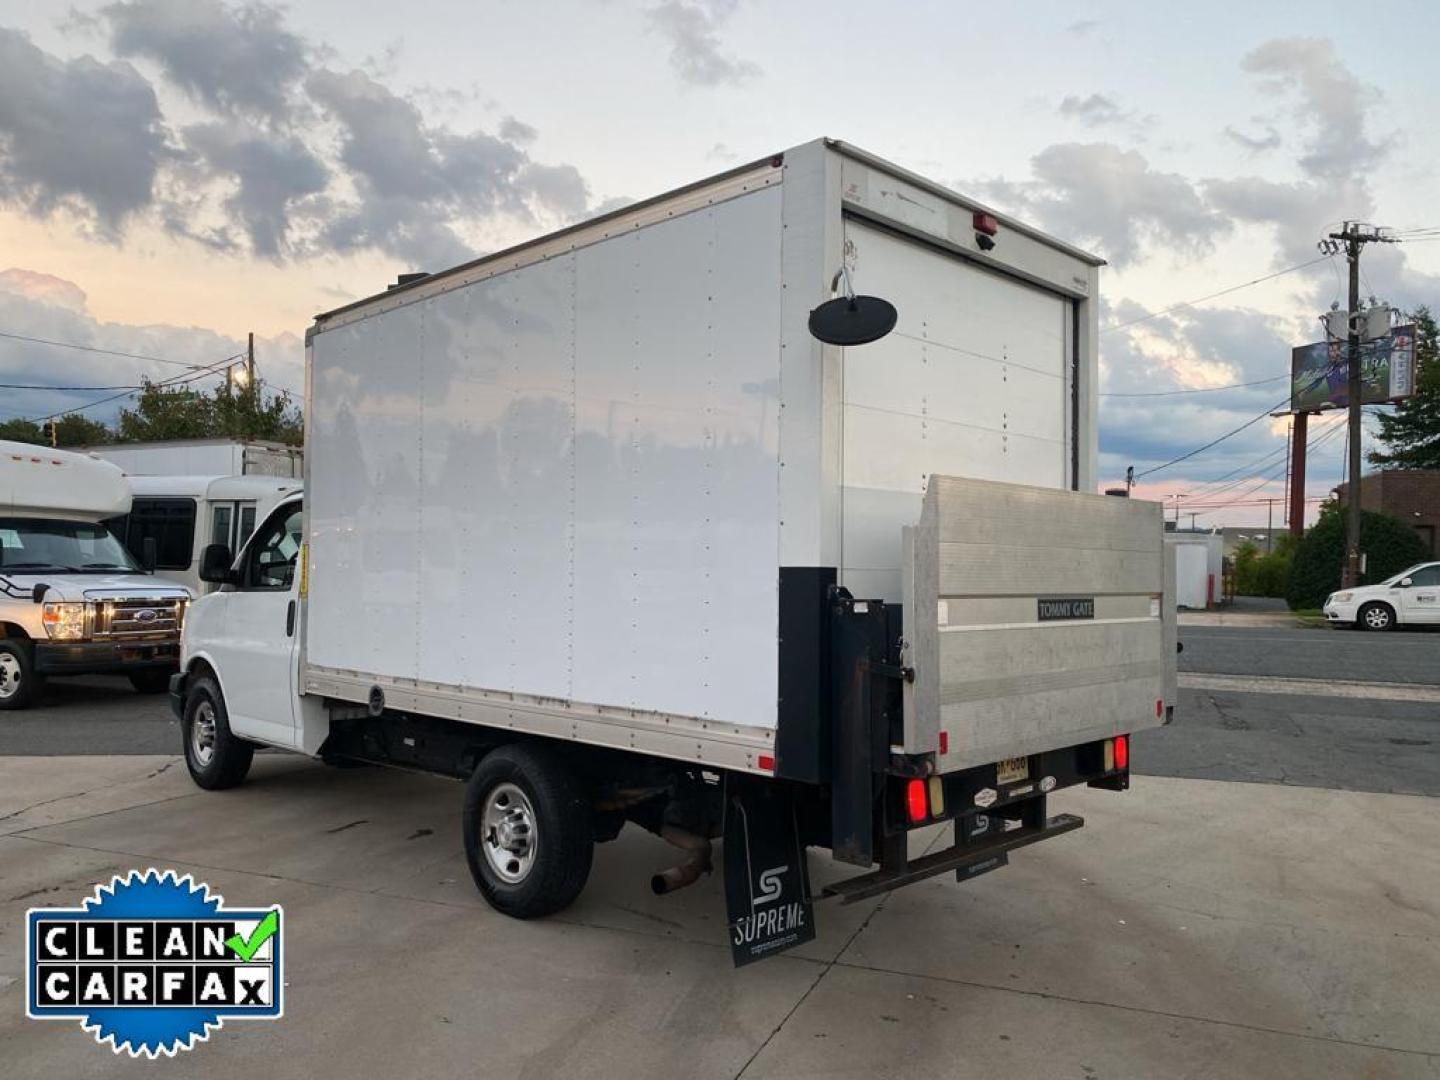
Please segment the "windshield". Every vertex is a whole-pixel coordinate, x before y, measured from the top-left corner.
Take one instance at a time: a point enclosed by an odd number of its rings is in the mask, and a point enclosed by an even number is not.
[[[74,573],[139,572],[139,567],[122,545],[103,525],[65,520],[0,517],[0,572],[13,574],[67,572]]]

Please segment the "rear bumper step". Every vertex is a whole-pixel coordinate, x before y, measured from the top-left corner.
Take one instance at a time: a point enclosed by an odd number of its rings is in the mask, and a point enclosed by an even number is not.
[[[946,850],[927,855],[913,861],[902,860],[899,866],[884,865],[877,871],[825,886],[822,895],[839,897],[842,904],[854,903],[936,875],[953,871],[966,876],[975,876],[966,872],[1009,852],[1082,827],[1085,821],[1079,815],[1059,814],[1036,826],[1028,826],[1002,833],[982,841],[956,845]],[[1002,865],[1004,860],[1000,858],[995,865]]]

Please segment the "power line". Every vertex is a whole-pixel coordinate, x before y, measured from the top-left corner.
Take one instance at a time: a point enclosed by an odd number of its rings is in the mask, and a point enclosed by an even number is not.
[[[186,384],[207,376],[221,374],[240,359],[240,354],[236,354],[206,366],[199,370],[150,384],[157,387],[171,387]],[[137,387],[72,408],[64,409],[48,415],[31,419],[31,423],[40,423],[85,410],[123,398],[132,396],[144,387]]]
[[[1140,398],[1161,397],[1201,393],[1216,392],[1241,388],[1263,385],[1286,379],[1291,376],[1282,374],[1274,377],[1255,381],[1216,387],[1191,388],[1156,392],[1107,392],[1099,394],[1100,397]]]
[[[1332,259],[1333,255],[1328,254],[1194,299],[1181,302],[1161,310],[1121,323],[1100,328],[1099,333],[1106,333],[1122,329],[1189,307],[1229,294]]]
[[[1330,365],[1309,384],[1298,392],[1294,391],[1261,413],[1229,432],[1194,450],[1162,464],[1134,474],[1133,479],[1139,479],[1189,459],[1238,434],[1264,419],[1289,402],[1296,396],[1302,394],[1328,377],[1329,373],[1336,365]]]
[[[130,390],[141,389],[139,385],[132,384],[109,386],[56,386],[0,383],[0,389],[6,389],[28,391],[53,391],[57,392],[78,391],[84,392]]]
[[[161,363],[184,367],[194,370],[198,370],[206,365],[197,365],[155,356],[112,350],[75,343],[33,337],[0,330],[0,338],[70,349],[92,353]]]
[[[1269,416],[1273,412],[1291,399],[1288,394],[1285,399],[1269,407],[1259,414],[1238,427],[1215,439],[1183,455],[1149,469],[1136,473],[1134,477],[1137,480],[1194,457],[1245,430]]]

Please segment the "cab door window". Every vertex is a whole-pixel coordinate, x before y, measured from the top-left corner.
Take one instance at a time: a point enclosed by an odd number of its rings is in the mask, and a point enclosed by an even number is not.
[[[301,505],[297,503],[291,507],[283,508],[265,522],[256,533],[246,551],[241,589],[248,591],[284,591],[291,587],[303,534],[303,517]]]

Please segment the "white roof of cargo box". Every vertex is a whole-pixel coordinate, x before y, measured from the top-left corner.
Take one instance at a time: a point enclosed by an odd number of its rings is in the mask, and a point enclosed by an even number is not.
[[[133,497],[130,486],[120,467],[91,456],[11,441],[0,441],[0,513],[31,517],[54,517],[95,521],[127,513]]]
[[[252,475],[178,475],[164,476],[148,475],[128,478],[136,497],[184,497],[219,501],[246,500],[282,495],[302,489],[302,482],[297,479]]]
[[[388,307],[407,303],[417,292],[429,293],[447,288],[454,279],[471,275],[475,271],[511,263],[517,266],[533,260],[533,251],[541,246],[561,244],[560,251],[608,237],[645,221],[624,222],[626,229],[604,227],[677,202],[671,213],[681,213],[707,205],[706,190],[731,183],[759,170],[780,168],[795,149],[766,157],[598,216],[471,261],[432,273],[414,275],[414,279],[390,286],[387,290],[316,315],[312,334],[324,321],[385,300]],[[904,181],[950,203],[973,212],[989,214],[1001,225],[1092,266],[1102,266],[1107,261],[961,194],[845,142],[828,138],[816,140],[828,149]],[[593,240],[579,238],[580,233],[592,234]]]

